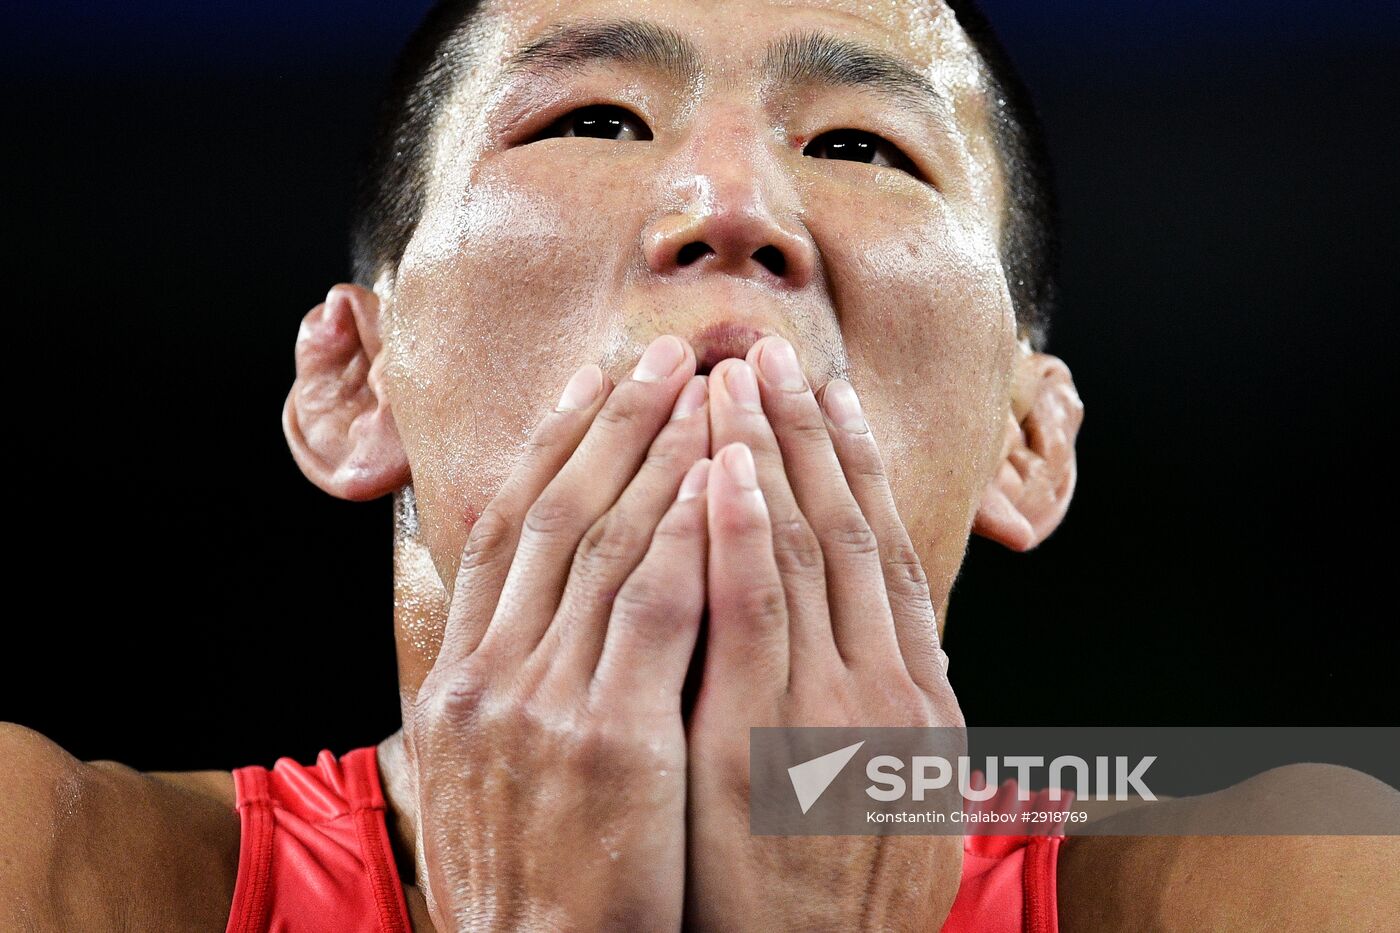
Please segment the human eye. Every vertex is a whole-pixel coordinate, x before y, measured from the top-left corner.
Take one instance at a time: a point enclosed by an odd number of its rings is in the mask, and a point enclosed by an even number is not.
[[[846,128],[826,132],[815,137],[803,148],[803,154],[817,158],[822,158],[861,162],[878,166],[894,168],[917,177],[922,177],[913,162],[892,142],[870,132]]]
[[[599,104],[582,107],[572,111],[557,120],[530,140],[561,137],[582,137],[626,141],[643,141],[652,139],[651,131],[643,120],[624,108],[615,105]]]

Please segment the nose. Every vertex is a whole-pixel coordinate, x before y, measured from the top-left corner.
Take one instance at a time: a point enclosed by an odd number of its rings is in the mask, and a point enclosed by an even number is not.
[[[812,279],[817,262],[814,244],[793,208],[797,198],[763,143],[764,131],[747,129],[737,119],[695,134],[675,161],[666,200],[673,208],[655,219],[643,232],[643,249],[648,267],[657,275],[680,278],[710,274],[724,274],[758,280],[785,289],[800,289]]]

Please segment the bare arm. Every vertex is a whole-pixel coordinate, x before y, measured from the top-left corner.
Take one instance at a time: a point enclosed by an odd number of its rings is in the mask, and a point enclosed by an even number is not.
[[[222,929],[228,919],[237,867],[239,832],[237,815],[211,792],[199,789],[200,779],[189,783],[140,773],[113,762],[81,762],[38,733],[13,724],[0,724],[0,761],[5,762],[0,783],[0,928],[17,931]]]
[[[1109,835],[1073,837],[1064,843],[1059,866],[1060,921],[1063,932],[1116,929],[1269,931],[1388,930],[1400,912],[1400,836],[1190,836]],[[1374,807],[1379,826],[1400,806],[1400,792],[1360,773],[1330,766],[1304,765],[1277,770],[1215,794],[1159,805],[1196,808],[1201,826],[1222,825],[1210,816],[1214,808],[1261,808],[1297,805],[1295,788],[1317,782],[1356,801],[1356,807]],[[1133,832],[1133,821],[1145,817],[1145,811],[1109,817],[1124,832]]]

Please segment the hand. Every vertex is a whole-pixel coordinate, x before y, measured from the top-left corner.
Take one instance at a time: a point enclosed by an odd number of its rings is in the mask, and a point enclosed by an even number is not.
[[[584,367],[570,382],[559,407],[537,426],[523,461],[473,527],[463,551],[442,648],[405,723],[405,752],[416,781],[420,881],[437,930],[678,930],[683,910],[686,754],[680,697],[704,602],[706,455],[709,449],[706,387],[690,347],[673,336],[652,343],[632,376],[613,390],[597,366]]]
[[[708,634],[701,687],[689,726],[689,822],[686,927],[707,930],[938,929],[950,909],[961,877],[961,838],[946,836],[753,836],[748,831],[750,726],[963,726],[961,713],[945,675],[946,659],[938,645],[933,606],[920,561],[898,516],[878,452],[850,384],[837,379],[825,387],[821,405],[805,380],[789,343],[772,337],[757,342],[744,361],[724,360],[711,375],[711,442],[716,451],[708,482]]]

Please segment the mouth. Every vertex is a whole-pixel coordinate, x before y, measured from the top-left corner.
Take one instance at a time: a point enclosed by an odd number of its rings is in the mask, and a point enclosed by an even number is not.
[[[690,341],[697,358],[697,374],[707,376],[718,363],[727,358],[743,359],[754,344],[769,333],[752,326],[730,321],[724,321],[705,328],[693,336]]]

